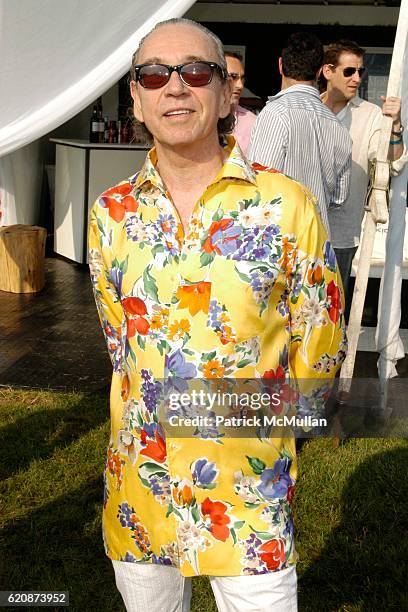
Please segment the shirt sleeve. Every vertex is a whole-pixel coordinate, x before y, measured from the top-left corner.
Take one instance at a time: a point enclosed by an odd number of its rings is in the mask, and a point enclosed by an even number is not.
[[[288,142],[288,131],[282,116],[267,106],[260,114],[257,118],[252,130],[250,143],[248,151],[248,158],[252,161],[267,167],[273,168],[279,171],[284,171]]]
[[[298,239],[293,259],[292,281],[288,289],[289,300],[290,334],[289,366],[292,379],[296,379],[302,399],[299,405],[307,408],[313,413],[319,412],[319,407],[324,407],[324,402],[333,380],[346,355],[347,343],[345,329],[343,287],[334,252],[323,224],[311,204],[309,213],[302,222],[303,231]]]
[[[88,256],[91,280],[98,313],[112,363],[114,371],[120,373],[123,369],[123,331],[126,325],[126,321],[120,298],[120,290],[122,279],[127,267],[127,260],[121,262],[111,257],[114,230],[110,226],[108,210],[96,204],[92,208],[89,227]]]
[[[334,208],[339,207],[345,202],[349,194],[350,189],[351,175],[352,161],[351,150],[349,155],[338,176],[336,182],[335,190],[329,206]]]

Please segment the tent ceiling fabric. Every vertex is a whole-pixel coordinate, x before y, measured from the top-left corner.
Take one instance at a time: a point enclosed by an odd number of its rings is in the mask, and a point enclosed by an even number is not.
[[[198,3],[213,4],[211,3],[222,4],[229,4],[278,5],[292,4],[301,5],[339,5],[352,4],[358,6],[365,6],[369,5],[376,6],[382,6],[399,7],[401,0],[197,0]]]
[[[7,154],[42,136],[78,113],[116,82],[128,69],[132,55],[141,37],[151,29],[156,22],[183,15],[195,0],[69,0],[58,2],[54,0],[27,0],[15,2],[0,0],[0,112],[0,156]]]

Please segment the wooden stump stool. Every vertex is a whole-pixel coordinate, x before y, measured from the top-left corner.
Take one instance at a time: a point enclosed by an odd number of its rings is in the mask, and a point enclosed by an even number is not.
[[[38,292],[44,287],[45,281],[44,267],[45,255],[46,229],[38,226],[34,226],[17,224],[0,228],[0,290],[15,293],[23,293]]]

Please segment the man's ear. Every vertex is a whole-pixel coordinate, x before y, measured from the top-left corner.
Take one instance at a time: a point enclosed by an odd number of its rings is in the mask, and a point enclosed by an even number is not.
[[[144,122],[143,115],[141,107],[140,99],[136,82],[132,80],[130,83],[130,92],[134,103],[133,106],[134,115],[137,120],[142,123]]]
[[[278,62],[278,66],[279,72],[281,76],[284,76],[282,68],[282,57],[279,57]]]
[[[324,64],[321,69],[321,73],[328,82],[331,78],[333,71],[330,64]]]

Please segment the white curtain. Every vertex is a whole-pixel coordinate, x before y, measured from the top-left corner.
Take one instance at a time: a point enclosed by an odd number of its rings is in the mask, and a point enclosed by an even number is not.
[[[34,224],[38,223],[40,204],[41,187],[43,172],[42,149],[40,139],[29,144],[0,159],[0,225],[12,225],[17,223],[28,224]]]
[[[33,166],[37,165],[35,146],[30,146],[24,154],[8,155],[41,137],[74,116],[114,84],[129,68],[132,55],[140,39],[159,21],[183,15],[195,0],[0,0],[0,214],[0,225],[20,220],[16,190],[18,181],[25,181],[25,188],[28,192],[38,184],[38,176],[27,175],[26,160],[33,156]],[[30,213],[35,207],[35,197],[24,217],[30,218]]]

